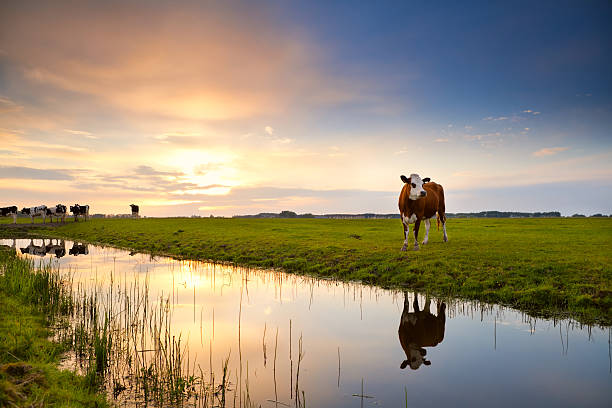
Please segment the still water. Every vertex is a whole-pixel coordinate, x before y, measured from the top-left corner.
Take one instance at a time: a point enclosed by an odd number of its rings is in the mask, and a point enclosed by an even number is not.
[[[199,368],[205,377],[222,378],[222,363],[229,358],[227,406],[244,406],[247,388],[250,400],[263,407],[296,406],[296,388],[302,405],[316,407],[495,406],[612,407],[612,364],[610,328],[588,327],[574,322],[536,319],[506,307],[455,300],[428,299],[420,294],[382,289],[359,284],[317,279],[268,270],[249,269],[211,263],[181,261],[61,240],[5,240],[0,244],[12,246],[23,256],[54,263],[71,276],[76,287],[129,292],[136,281],[146,285],[148,298],[154,303],[159,299],[167,299],[172,312],[171,335],[181,336],[190,365]],[[119,404],[130,402],[129,398],[119,395]]]

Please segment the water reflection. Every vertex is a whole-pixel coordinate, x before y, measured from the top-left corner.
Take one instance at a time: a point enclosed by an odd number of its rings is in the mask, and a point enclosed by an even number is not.
[[[22,254],[27,254],[36,256],[43,257],[48,254],[53,255],[57,258],[60,258],[66,255],[66,248],[65,241],[60,239],[56,239],[42,240],[42,245],[35,245],[32,238],[29,243],[26,247],[21,247],[20,250]]]
[[[409,297],[408,293],[404,291],[404,305],[398,332],[400,343],[406,355],[406,359],[401,363],[400,368],[403,369],[409,365],[411,369],[416,370],[422,365],[431,365],[431,362],[425,358],[427,352],[424,347],[434,347],[443,341],[444,337],[446,318],[446,304],[439,301],[437,303],[437,315],[433,315],[430,311],[431,299],[426,296],[424,309],[420,311],[418,303],[418,297],[414,295],[413,308],[413,312],[410,312]]]
[[[83,255],[87,255],[89,254],[88,245],[75,242],[72,247],[69,251],[69,254],[74,256]]]
[[[540,320],[501,306],[451,299],[430,299],[414,293],[388,290],[359,284],[201,262],[180,261],[80,243],[29,240],[0,240],[0,244],[15,248],[39,248],[23,253],[27,257],[41,256],[43,245],[46,258],[70,273],[78,294],[94,294],[107,307],[112,307],[112,323],[117,329],[130,328],[138,342],[119,337],[117,356],[133,355],[137,367],[147,369],[156,362],[153,344],[148,338],[154,324],[139,325],[134,322],[149,320],[154,310],[168,310],[170,336],[181,340],[187,370],[217,386],[224,381],[223,365],[227,361],[227,406],[243,407],[247,399],[263,407],[296,406],[299,402],[312,407],[389,407],[406,406],[409,395],[410,406],[516,406],[526,404],[544,406],[610,406],[612,402],[612,361],[608,328],[587,327],[572,321]],[[117,381],[110,390],[117,392],[118,404],[130,404],[128,371],[119,366],[111,373]],[[71,249],[61,259],[47,249],[48,244]],[[410,368],[410,375],[401,375],[398,366]]]

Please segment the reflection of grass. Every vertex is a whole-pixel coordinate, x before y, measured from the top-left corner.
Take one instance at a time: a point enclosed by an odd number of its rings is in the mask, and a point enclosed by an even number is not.
[[[417,252],[399,252],[404,239],[400,220],[245,219],[196,219],[170,218],[165,219],[117,219],[70,222],[62,227],[37,229],[33,232],[106,244],[143,251],[194,259],[229,261],[248,266],[277,267],[289,271],[350,280],[358,280],[383,286],[398,286],[445,296],[458,296],[510,305],[532,313],[571,315],[581,321],[612,324],[612,219],[450,219],[448,223],[449,243],[442,243],[442,234],[432,225],[429,242]]]
[[[62,345],[49,341],[48,319],[54,314],[68,312],[70,299],[63,290],[57,274],[48,268],[44,269],[39,273],[33,275],[31,264],[10,254],[6,251],[0,250],[0,333],[0,406],[28,407],[33,406],[45,406],[102,407],[107,405],[103,397],[94,393],[88,386],[84,378],[67,371],[60,371],[57,367],[61,354],[67,349]]]

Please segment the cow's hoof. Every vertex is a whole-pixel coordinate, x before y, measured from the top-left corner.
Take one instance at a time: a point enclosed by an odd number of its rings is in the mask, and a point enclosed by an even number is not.
[[[415,245],[413,249],[414,251],[418,251],[420,249],[418,245]]]
[[[407,248],[406,249],[406,245],[405,245],[401,248],[402,249],[400,250],[405,252]]]
[[[443,240],[443,242],[448,242],[448,238],[445,237]]]
[[[425,240],[422,242],[422,245],[426,245],[428,242],[429,241]]]

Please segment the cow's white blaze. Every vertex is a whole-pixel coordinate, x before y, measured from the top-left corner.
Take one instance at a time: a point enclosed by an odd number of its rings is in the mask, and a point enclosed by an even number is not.
[[[423,188],[423,182],[419,175],[417,174],[411,174],[410,177],[410,188],[409,199],[412,200],[416,200],[422,197],[421,193],[425,191]]]

